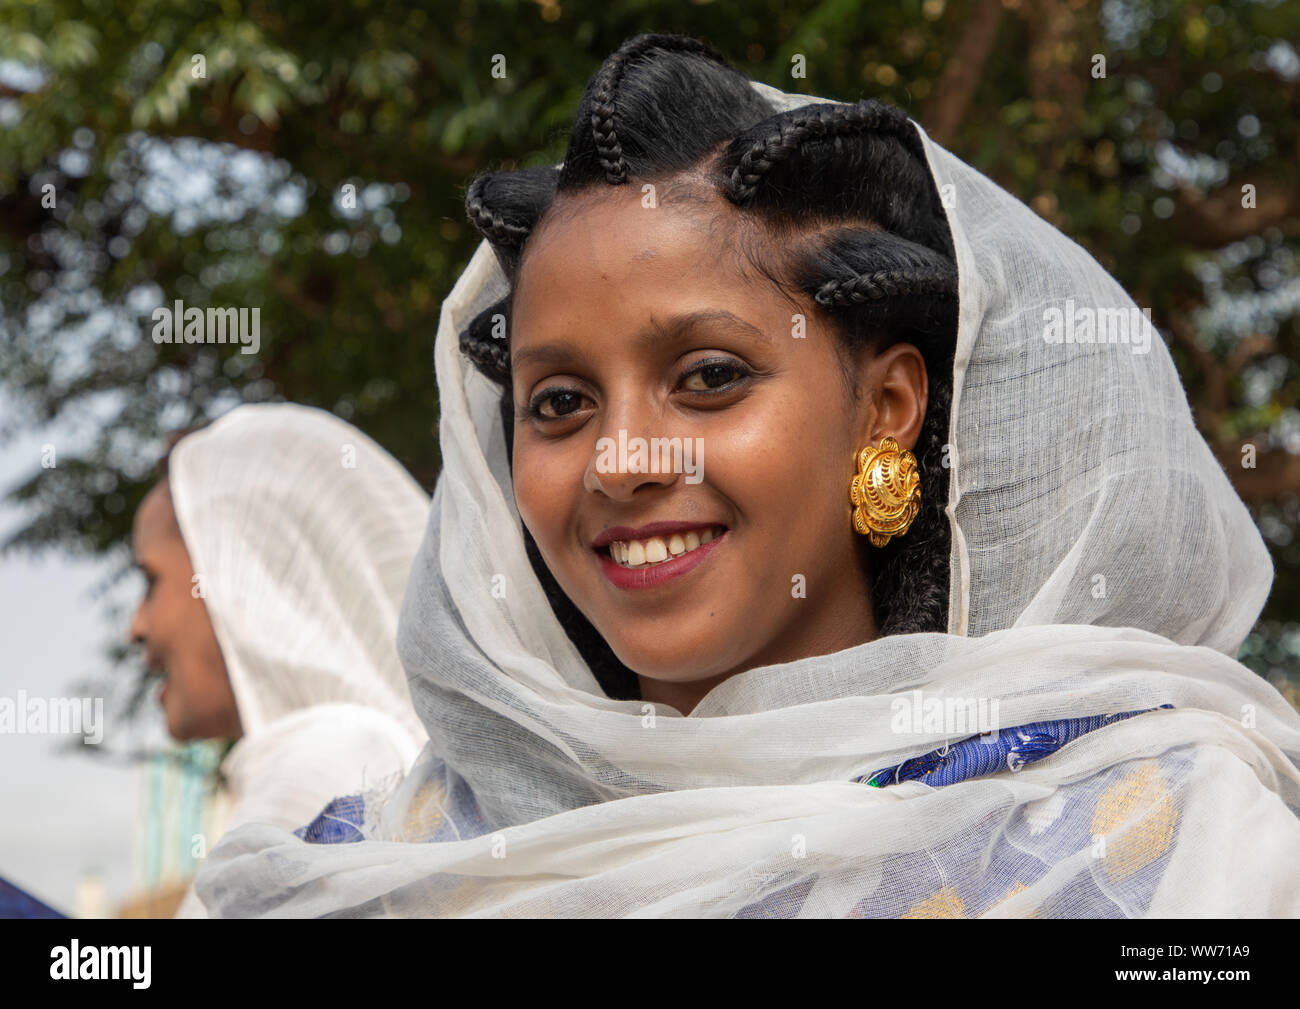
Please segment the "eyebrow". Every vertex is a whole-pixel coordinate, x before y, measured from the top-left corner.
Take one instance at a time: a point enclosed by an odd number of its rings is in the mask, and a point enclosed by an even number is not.
[[[722,309],[696,311],[671,317],[662,323],[651,320],[650,324],[633,338],[633,345],[639,349],[675,338],[689,330],[704,325],[722,323],[742,331],[769,345],[772,339],[761,330],[730,312]],[[513,359],[514,368],[526,362],[536,362],[542,364],[557,364],[582,356],[580,351],[573,343],[559,342],[522,350]]]

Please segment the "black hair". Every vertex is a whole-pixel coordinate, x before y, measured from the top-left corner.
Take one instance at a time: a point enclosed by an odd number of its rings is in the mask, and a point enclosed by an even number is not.
[[[467,216],[491,244],[512,292],[477,316],[460,336],[461,350],[482,373],[503,386],[501,412],[512,469],[514,417],[508,334],[512,298],[527,240],[559,198],[606,186],[685,179],[685,196],[723,197],[742,212],[739,247],[746,261],[783,290],[800,292],[825,314],[838,336],[845,384],[855,400],[860,395],[849,363],[862,352],[905,342],[915,345],[925,358],[929,391],[927,409],[915,452],[922,481],[922,506],[907,533],[870,554],[873,602],[879,635],[947,630],[950,533],[945,513],[949,473],[944,455],[952,393],[952,364],[957,328],[957,276],[951,235],[915,128],[900,110],[873,101],[816,103],[776,114],[746,77],[705,44],[679,35],[640,35],[625,42],[592,77],[580,103],[562,167],[486,173],[472,180],[466,195]],[[558,585],[525,527],[526,553],[560,622],[609,697],[639,698],[639,682]],[[506,340],[493,330],[500,316],[506,320]]]
[[[170,462],[173,451],[180,441],[191,434],[204,429],[210,424],[205,420],[174,431],[165,436],[166,446],[163,454],[156,463],[155,470],[160,482],[170,478]]]

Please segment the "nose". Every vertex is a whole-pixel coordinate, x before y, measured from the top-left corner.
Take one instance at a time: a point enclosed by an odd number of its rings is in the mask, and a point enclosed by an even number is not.
[[[631,436],[624,430],[600,437],[584,475],[584,486],[588,491],[601,493],[614,500],[628,501],[639,489],[649,485],[670,486],[679,480],[681,473],[675,471],[673,452],[664,449],[668,439]]]
[[[652,474],[630,473],[597,473],[593,468],[589,468],[585,484],[587,490],[602,493],[614,500],[627,501],[643,486],[656,484],[669,487],[677,478],[677,474],[671,473]]]
[[[583,477],[585,490],[603,494],[614,500],[627,501],[641,488],[649,486],[669,487],[683,478],[680,471],[681,446],[689,440],[681,430],[676,434],[666,429],[674,426],[666,404],[646,388],[639,376],[631,375],[609,389],[609,396],[596,443]],[[679,448],[676,456],[671,448],[674,440]]]
[[[146,644],[146,638],[145,601],[141,601],[134,615],[128,631],[128,636],[131,643],[136,644]]]

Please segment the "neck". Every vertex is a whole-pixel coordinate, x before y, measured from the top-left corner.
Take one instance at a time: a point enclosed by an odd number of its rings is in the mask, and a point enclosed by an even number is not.
[[[689,715],[708,692],[715,686],[731,676],[735,673],[731,672],[706,679],[681,682],[667,681],[638,676],[642,701],[658,705],[668,705],[679,711],[684,715]]]

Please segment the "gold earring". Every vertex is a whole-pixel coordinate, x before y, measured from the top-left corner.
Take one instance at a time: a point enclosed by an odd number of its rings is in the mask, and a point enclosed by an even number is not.
[[[853,505],[852,522],[856,532],[869,536],[872,546],[884,547],[892,537],[904,535],[919,510],[921,497],[920,477],[915,456],[909,451],[901,449],[894,437],[884,436],[878,447],[866,446],[857,453],[857,473],[852,479],[850,497]]]

